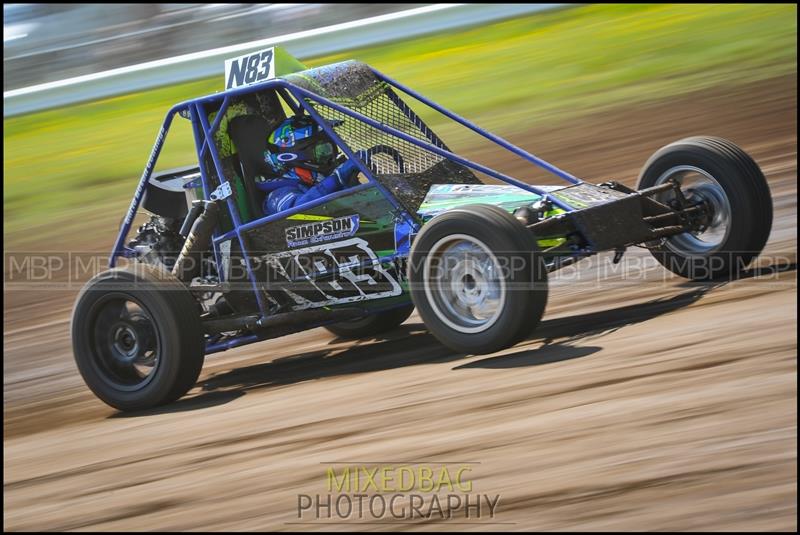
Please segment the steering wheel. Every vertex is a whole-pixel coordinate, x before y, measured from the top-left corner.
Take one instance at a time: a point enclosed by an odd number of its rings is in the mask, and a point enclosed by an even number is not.
[[[404,161],[400,152],[396,149],[387,145],[380,144],[372,147],[370,149],[359,151],[360,155],[368,165],[372,164],[371,159],[374,154],[385,154],[390,156],[396,164],[400,174],[404,173],[405,171]]]

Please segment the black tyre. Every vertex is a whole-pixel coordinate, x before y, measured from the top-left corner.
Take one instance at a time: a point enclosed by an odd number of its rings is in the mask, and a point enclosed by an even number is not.
[[[380,312],[361,318],[325,326],[328,331],[342,338],[355,339],[370,337],[392,330],[402,324],[412,313],[414,309],[414,305],[409,305]]]
[[[427,328],[440,342],[456,351],[473,354],[491,353],[514,345],[531,332],[541,320],[547,302],[547,270],[533,234],[508,212],[491,205],[470,205],[446,212],[426,224],[416,238],[411,251],[409,265],[409,280],[412,298]]]
[[[708,280],[734,277],[762,252],[772,227],[773,211],[770,191],[765,178],[755,161],[740,148],[728,140],[712,137],[691,137],[670,144],[657,151],[646,163],[640,175],[637,188],[641,189],[664,183],[673,179],[679,182],[686,198],[691,202],[703,201],[712,209],[707,224],[700,232],[688,232],[667,238],[656,244],[652,244],[651,251],[656,259],[670,271],[693,280]],[[675,196],[670,192],[656,197],[661,202],[669,203]]]
[[[139,263],[126,268],[110,270],[97,275],[87,283],[78,296],[73,312],[71,328],[75,361],[86,384],[102,401],[119,410],[128,411],[146,409],[172,402],[186,393],[196,382],[203,364],[205,343],[197,304],[183,284],[165,270]]]

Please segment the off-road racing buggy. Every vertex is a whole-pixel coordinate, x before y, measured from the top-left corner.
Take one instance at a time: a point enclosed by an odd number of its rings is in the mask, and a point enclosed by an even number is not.
[[[168,110],[109,258],[110,269],[89,280],[76,301],[72,323],[74,354],[81,374],[92,391],[107,404],[122,410],[144,409],[177,400],[196,383],[205,355],[321,326],[341,337],[369,337],[399,326],[416,308],[431,334],[454,351],[475,354],[494,352],[519,342],[536,328],[543,314],[548,295],[548,273],[600,251],[616,251],[615,260],[631,245],[646,246],[666,269],[693,280],[732,277],[762,251],[771,229],[772,203],[766,180],[753,159],[728,140],[708,137],[685,138],[659,149],[643,166],[636,191],[614,181],[591,185],[485,130],[360,62],[349,61],[308,70],[280,49],[268,49],[226,63],[226,91],[180,103]],[[359,184],[266,217],[260,209],[264,194],[254,186],[262,178],[266,134],[289,116],[309,115],[360,170]],[[485,138],[504,151],[564,180],[564,186],[534,186],[456,154],[419,116],[423,109]],[[158,174],[153,170],[175,115],[190,120],[196,148],[197,164]],[[140,207],[151,215],[129,242],[128,235]],[[126,259],[126,267],[114,268],[120,259]]]

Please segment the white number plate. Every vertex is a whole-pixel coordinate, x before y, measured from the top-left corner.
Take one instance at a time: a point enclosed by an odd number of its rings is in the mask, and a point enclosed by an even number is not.
[[[225,67],[226,90],[242,86],[249,85],[265,81],[275,77],[275,64],[274,60],[275,52],[274,47],[227,60],[225,60]]]

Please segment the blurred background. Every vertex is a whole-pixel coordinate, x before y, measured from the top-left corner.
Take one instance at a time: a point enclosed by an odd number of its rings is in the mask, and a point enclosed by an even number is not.
[[[341,23],[417,7],[422,4],[203,4],[3,4],[4,64],[4,91],[179,55]]]
[[[545,5],[319,4],[4,4],[4,146],[3,217],[4,253],[89,251],[107,256],[166,111],[176,102],[223,90],[223,58],[243,54],[234,45],[304,32],[302,37],[277,43],[311,67],[348,59],[361,61],[587,181],[616,180],[633,187],[642,164],[661,146],[692,134],[730,138],[754,156],[768,178],[776,210],[772,235],[757,268],[731,285],[690,284],[653,269],[635,279],[586,267],[587,283],[551,279],[550,303],[540,333],[501,355],[474,357],[449,354],[427,334],[417,315],[388,338],[350,344],[317,330],[224,353],[208,360],[197,388],[174,407],[123,418],[89,394],[72,362],[68,321],[79,285],[17,292],[4,283],[4,523],[10,530],[73,529],[277,529],[290,519],[298,492],[322,492],[322,463],[355,458],[393,461],[409,457],[475,461],[478,492],[502,494],[501,519],[512,528],[550,530],[796,530],[796,477],[797,5],[772,4]],[[533,183],[545,181],[543,174],[482,143],[434,115],[424,117],[455,151]],[[189,165],[196,157],[188,121],[175,121],[158,167]],[[323,35],[318,29],[343,24],[348,28]],[[636,250],[625,258],[642,259],[648,252]],[[170,64],[171,59],[188,54],[195,59]],[[160,66],[129,69],[151,61]]]

